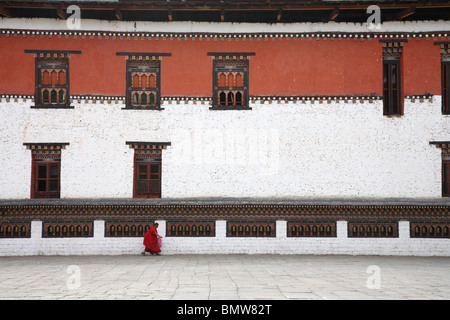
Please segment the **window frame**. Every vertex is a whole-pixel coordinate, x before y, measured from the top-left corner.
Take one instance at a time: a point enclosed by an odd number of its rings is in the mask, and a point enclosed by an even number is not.
[[[430,141],[429,144],[441,149],[441,191],[442,197],[450,197],[450,141]]]
[[[136,156],[134,162],[134,187],[133,198],[161,198],[161,192],[162,170],[161,159],[153,159],[149,158],[143,159],[138,159]],[[150,192],[150,181],[158,181],[158,192]],[[147,181],[147,192],[140,192],[139,181]],[[147,178],[140,179],[141,174],[140,169],[141,166],[145,166],[147,171]],[[157,178],[152,178],[151,168],[155,166],[158,168]]]
[[[171,56],[171,53],[156,53],[134,52],[116,52],[116,56],[126,56],[126,68],[125,91],[125,106],[122,110],[164,110],[161,107],[161,63],[162,57]],[[132,87],[133,81],[132,72],[143,73],[145,72],[156,73],[155,83],[156,87]],[[148,94],[148,102],[150,99],[150,94],[155,93],[154,105],[145,104],[145,106],[139,105],[133,105],[133,91],[142,91],[139,100],[140,102],[143,94]],[[141,64],[141,66],[133,66],[137,64]],[[140,90],[142,89],[150,89],[148,90]],[[145,66],[146,63],[150,66]]]
[[[442,197],[450,197],[450,157],[449,155],[448,160],[442,160]]]
[[[441,60],[441,84],[442,104],[442,114],[445,115],[450,115],[450,59],[448,60]]]
[[[383,60],[383,115],[390,116],[403,115],[403,104],[401,83],[402,79],[401,74],[401,62],[400,57],[384,57]],[[392,84],[393,69],[394,65],[396,68],[396,85]],[[397,95],[396,100],[393,93],[393,92],[396,91]],[[387,81],[384,80],[387,76]],[[386,68],[388,69],[386,73]]]
[[[61,158],[62,150],[70,144],[68,142],[48,143],[27,143],[22,143],[27,149],[31,150],[32,161],[31,166],[31,175],[30,198],[60,198],[61,190]],[[57,164],[58,170],[58,174],[56,178],[50,178],[50,166],[56,164]],[[58,186],[57,191],[51,191],[49,181],[51,180],[56,180]],[[46,166],[46,177],[39,177],[39,166]],[[39,182],[44,180],[46,181],[46,191],[39,191]]]
[[[438,41],[433,44],[438,45],[440,49],[441,73],[441,107],[442,115],[450,115],[450,41]]]
[[[130,149],[134,149],[133,166],[133,183],[132,198],[161,198],[162,194],[162,150],[164,150],[171,145],[171,142],[155,142],[133,141],[126,141],[126,145],[128,145]],[[159,177],[156,179],[149,178],[143,179],[139,179],[139,165],[142,165],[146,163],[148,167],[147,171],[150,175],[150,165],[159,165]],[[141,197],[139,194],[139,180],[145,180],[149,181],[154,180],[159,180],[159,188],[158,192],[143,192]]]
[[[73,109],[74,107],[70,105],[70,70],[69,61],[72,54],[81,54],[81,51],[44,50],[24,50],[25,53],[32,53],[35,58],[35,105],[30,108],[57,109]],[[52,70],[56,71],[57,70],[65,72],[65,84],[43,84],[43,70]],[[46,88],[50,89],[48,100],[48,103],[44,103],[43,99],[44,99],[43,93]],[[62,89],[65,92],[64,97],[64,102],[59,104],[59,96]],[[56,103],[52,102],[51,88],[56,91]],[[49,79],[51,76],[52,71],[49,71]]]
[[[154,61],[154,60],[145,61],[147,60],[127,60],[126,67],[127,72],[126,79],[126,109],[161,110],[160,95],[160,78],[161,62],[158,60]],[[133,87],[133,74],[136,73],[156,74],[155,87]],[[133,100],[134,93],[137,94],[137,92],[141,92],[139,96],[139,101],[141,101],[142,96],[145,94],[150,96],[150,94],[154,94],[154,105],[147,104],[143,106],[142,104],[134,105]],[[140,66],[136,64],[144,64]],[[150,100],[149,96],[147,102]],[[142,75],[140,80],[141,82]]]
[[[381,43],[383,48],[382,53],[382,83],[383,105],[383,116],[401,116],[404,114],[402,88],[402,54],[404,45],[408,42],[408,39],[380,39],[379,42]],[[395,89],[397,95],[396,99],[393,94],[394,90],[394,86],[392,83],[392,70],[393,66],[396,66],[396,71],[397,79]],[[387,76],[387,84],[384,82]],[[388,72],[386,72],[386,68],[388,68]]]
[[[69,108],[70,106],[69,61],[68,58],[57,58],[49,57],[51,58],[44,57],[46,58],[36,57],[36,83],[37,83],[35,95],[36,106],[40,108]],[[65,74],[65,79],[64,84],[47,84],[43,83],[44,71],[48,71],[50,80],[52,77],[51,75],[54,71],[57,75],[57,81],[60,83],[59,74],[62,70]],[[47,88],[49,92],[48,102],[45,102],[43,93]],[[65,93],[64,100],[61,104],[60,97],[60,93],[62,89]],[[53,92],[56,92],[56,102],[53,102]]]
[[[249,91],[249,73],[250,66],[248,57],[256,55],[252,52],[232,52],[224,53],[208,52],[208,56],[212,56],[213,60],[212,77],[212,105],[209,110],[250,110],[252,109],[249,104],[250,100]],[[241,74],[243,78],[241,86],[235,86],[235,80],[232,87],[228,84],[229,74],[234,74],[232,78],[236,79],[236,74]],[[226,86],[219,86],[219,74],[227,73]],[[236,98],[237,94],[241,94],[241,104],[236,104]],[[221,103],[222,100],[220,96],[223,94],[225,95],[224,103]],[[234,100],[233,101],[230,106],[230,100]]]
[[[222,110],[231,110],[252,109],[249,107],[248,78],[249,73],[248,71],[249,65],[248,60],[241,61],[237,60],[224,60],[216,61],[215,59],[213,69],[213,107]],[[235,79],[237,74],[243,74],[243,86],[230,86],[228,82],[230,75]],[[225,86],[220,86],[219,78],[221,74],[226,74],[225,77],[227,78]],[[237,104],[236,95],[241,93],[241,104]],[[223,65],[225,63],[231,63],[241,64],[231,67]],[[225,97],[224,104],[222,104],[222,100],[220,97],[223,93]]]
[[[60,198],[61,182],[61,163],[60,159],[49,159],[37,158],[33,156],[32,191],[32,198],[36,199],[41,198]],[[57,177],[53,179],[50,175],[50,167],[57,165]],[[46,178],[39,177],[39,167],[46,167]],[[46,181],[46,186],[44,191],[39,190],[39,181]],[[57,181],[57,190],[55,191],[50,190],[50,183]]]

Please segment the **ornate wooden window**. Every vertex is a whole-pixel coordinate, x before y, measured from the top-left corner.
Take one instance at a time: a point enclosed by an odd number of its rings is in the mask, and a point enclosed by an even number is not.
[[[31,194],[31,198],[60,198],[60,174],[61,152],[69,143],[23,143],[27,148],[32,150],[32,169]]]
[[[74,108],[70,106],[70,96],[69,59],[71,54],[80,54],[82,51],[68,51],[46,50],[25,50],[25,53],[33,53],[35,57],[35,104],[34,108]]]
[[[134,171],[133,198],[161,198],[161,187],[162,169],[161,162],[162,150],[166,148],[171,142],[127,142],[125,143],[135,150],[134,161]]]
[[[249,106],[249,56],[256,55],[253,53],[208,53],[208,55],[213,57],[213,106],[209,109],[216,110],[247,110],[251,109]]]
[[[403,115],[403,103],[401,85],[401,56],[403,45],[406,40],[380,40],[383,44],[383,115]]]
[[[161,83],[160,79],[161,61],[161,56],[170,56],[170,53],[137,53],[117,52],[116,55],[125,56],[127,57],[126,69],[126,107],[123,109],[140,109],[161,110],[160,105],[160,95]]]
[[[441,182],[442,180],[442,197],[450,197],[450,141],[431,141],[430,144],[434,145],[439,148],[441,148],[442,166],[442,172],[441,170],[442,177]]]
[[[433,44],[440,45],[441,57],[441,81],[442,103],[442,114],[446,115],[450,115],[450,42],[436,42]]]

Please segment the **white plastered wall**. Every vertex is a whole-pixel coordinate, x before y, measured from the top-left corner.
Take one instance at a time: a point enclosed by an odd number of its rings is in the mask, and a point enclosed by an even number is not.
[[[436,197],[441,196],[441,151],[428,143],[447,139],[450,128],[448,117],[441,115],[440,96],[434,96],[433,100],[424,102],[405,100],[405,114],[401,117],[386,117],[382,115],[382,100],[347,102],[340,101],[326,102],[251,102],[252,111],[212,111],[209,104],[194,101],[164,102],[162,111],[122,110],[124,104],[85,100],[73,103],[74,109],[62,110],[31,109],[32,99],[0,100],[0,138],[2,178],[0,199],[29,198],[31,177],[31,151],[22,146],[24,142],[70,142],[62,154],[61,179],[61,198],[132,198],[133,170],[133,150],[126,145],[126,141],[172,142],[170,147],[163,151],[162,198],[208,197]]]

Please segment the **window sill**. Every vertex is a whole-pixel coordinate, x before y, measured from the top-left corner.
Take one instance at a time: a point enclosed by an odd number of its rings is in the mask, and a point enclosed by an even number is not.
[[[208,109],[210,110],[252,110],[252,108],[247,106],[213,106]]]
[[[121,109],[124,110],[151,110],[160,111],[164,110],[164,108],[158,107],[144,107],[133,106],[129,107],[125,107]]]
[[[74,109],[74,106],[68,105],[34,105],[36,106],[31,106],[32,109]]]
[[[391,114],[383,114],[383,116],[390,118],[399,118],[403,116],[403,114],[393,113]]]

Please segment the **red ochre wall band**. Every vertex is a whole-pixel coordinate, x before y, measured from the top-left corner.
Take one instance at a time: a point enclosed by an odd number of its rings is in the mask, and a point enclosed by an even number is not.
[[[117,56],[115,52],[162,52],[171,53],[171,57],[163,57],[161,63],[161,96],[179,96],[212,97],[212,60],[207,52],[254,52],[249,64],[249,96],[378,96],[382,95],[382,44],[375,37],[323,37],[319,34],[309,36],[279,37],[239,37],[235,34],[231,37],[157,36],[129,35],[121,36],[57,35],[29,35],[33,32],[21,33],[0,33],[0,61],[4,61],[0,70],[0,90],[2,94],[25,94],[34,95],[35,85],[35,60],[33,55],[24,53],[25,50],[76,50],[82,52],[69,58],[71,95],[91,95],[124,96],[126,87],[126,62],[124,57]],[[448,41],[448,37],[410,37],[403,47],[402,59],[403,95],[441,94],[440,74],[440,48],[432,42],[443,39]]]

